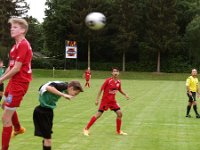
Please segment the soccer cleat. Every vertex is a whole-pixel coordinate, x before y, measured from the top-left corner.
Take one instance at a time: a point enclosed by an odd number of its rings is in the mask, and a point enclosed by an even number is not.
[[[122,131],[117,132],[118,135],[128,135],[128,134]]]
[[[88,130],[84,128],[83,130],[83,134],[86,136],[89,136],[89,130]]]
[[[196,115],[196,118],[200,118],[200,115]]]
[[[26,129],[23,127],[21,127],[19,131],[12,131],[12,135],[10,136],[14,137],[20,134],[21,134],[25,133]]]
[[[186,117],[191,118],[191,115],[186,115]]]

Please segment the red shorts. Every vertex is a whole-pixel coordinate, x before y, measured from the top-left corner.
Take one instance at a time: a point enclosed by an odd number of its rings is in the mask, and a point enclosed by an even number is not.
[[[118,105],[116,101],[108,102],[110,103],[102,101],[99,108],[99,111],[107,111],[108,109],[113,110],[119,110],[120,108],[119,103]]]
[[[5,106],[13,108],[11,107],[19,107],[24,95],[25,95],[28,89],[29,85],[29,83],[20,83],[9,81],[9,82],[4,93],[5,98],[4,103]]]
[[[86,81],[89,81],[90,79],[91,78],[86,78]]]

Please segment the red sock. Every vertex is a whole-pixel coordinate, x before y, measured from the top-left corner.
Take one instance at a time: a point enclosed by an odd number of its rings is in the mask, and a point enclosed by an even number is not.
[[[10,140],[12,131],[12,126],[8,127],[3,127],[2,136],[2,149],[0,150],[8,150]]]
[[[21,127],[20,123],[19,122],[18,116],[16,111],[15,111],[12,117],[12,123],[14,127],[15,132],[16,131],[19,131]]]
[[[116,120],[116,131],[119,133],[121,129],[121,126],[122,120],[118,118]]]
[[[97,120],[95,116],[93,116],[87,125],[86,129],[89,129],[95,122]]]

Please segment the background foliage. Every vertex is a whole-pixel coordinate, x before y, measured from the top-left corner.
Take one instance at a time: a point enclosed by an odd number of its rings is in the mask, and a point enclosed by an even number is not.
[[[8,18],[12,16],[24,16],[30,24],[30,29],[27,35],[28,40],[30,41],[34,52],[39,52],[48,57],[48,59],[40,58],[34,58],[33,63],[33,68],[50,68],[54,67],[62,69],[66,66],[66,68],[72,68],[85,69],[87,66],[88,43],[90,40],[91,52],[91,65],[92,69],[107,70],[112,66],[119,66],[122,70],[127,71],[174,72],[185,72],[192,67],[199,68],[200,64],[198,57],[200,53],[199,45],[200,41],[199,35],[199,20],[200,9],[199,0],[151,0],[147,1],[143,0],[84,0],[46,0],[46,6],[44,22],[40,23],[34,18],[25,15],[28,8],[27,4],[22,0],[18,0],[14,2],[11,0],[0,0],[4,3],[0,7],[0,24],[1,28],[0,33],[0,56],[4,61],[8,61],[7,54],[12,44],[9,37],[9,30],[7,22]],[[85,25],[84,20],[87,14],[94,11],[98,11],[104,13],[107,19],[107,23],[104,29],[97,31],[89,30]],[[78,60],[64,60],[65,50],[65,40],[76,40],[78,43]],[[25,3],[21,11],[17,9],[19,2]]]

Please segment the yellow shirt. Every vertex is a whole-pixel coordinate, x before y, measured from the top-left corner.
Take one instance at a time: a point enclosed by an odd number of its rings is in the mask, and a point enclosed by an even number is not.
[[[187,78],[186,82],[186,86],[188,86],[190,90],[190,91],[195,92],[197,92],[198,84],[198,78],[197,77],[195,78],[192,76],[191,76]]]

